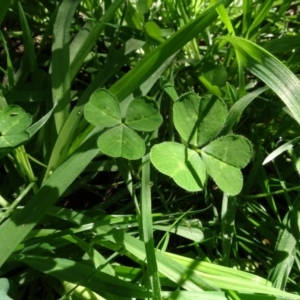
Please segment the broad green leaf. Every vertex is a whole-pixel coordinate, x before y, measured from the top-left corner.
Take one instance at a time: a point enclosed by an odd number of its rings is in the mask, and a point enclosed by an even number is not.
[[[214,157],[209,154],[202,152],[201,154],[203,162],[208,173],[213,179],[220,189],[227,194],[233,196],[239,194],[242,188],[243,184],[243,179],[241,171],[237,168],[225,163]]]
[[[0,136],[0,148],[12,148],[18,146],[23,143],[30,139],[30,134],[25,131],[23,132],[22,132],[10,135]]]
[[[187,93],[182,96],[175,102],[173,110],[174,112],[174,124],[181,137],[190,144],[199,147],[213,139],[219,131],[225,122],[227,115],[227,109],[225,103],[220,99],[209,96],[200,97],[194,93]]]
[[[0,111],[0,135],[9,135],[22,132],[23,131],[30,125],[32,121],[32,117],[24,111],[21,107],[13,105],[14,106],[9,106],[4,109]]]
[[[150,156],[151,161],[153,164],[160,172],[173,178],[174,181],[181,187],[189,191],[193,192],[202,190],[206,179],[206,173],[205,168],[201,159],[198,153],[192,150],[187,148],[183,145],[178,143],[172,142],[164,142],[156,145],[151,149]]]
[[[162,116],[159,114],[156,102],[152,99],[148,97],[143,96],[134,99],[130,103],[127,109],[125,121],[125,124],[129,126],[130,128],[141,131],[153,131],[157,129],[161,125],[162,121]]]
[[[224,136],[217,139],[213,141],[203,148],[201,151],[229,165],[233,166],[237,168],[244,168],[249,162],[251,158],[252,154],[252,146],[249,140],[243,136],[235,135],[227,135],[229,136]]]
[[[110,127],[115,126],[121,123],[121,112],[120,108],[119,103],[115,96],[108,91],[103,89],[99,89],[92,94],[89,101],[86,105],[84,109],[84,115],[87,121],[94,125],[104,127]]]
[[[102,134],[99,138],[97,143],[100,150],[105,154],[109,156],[116,157],[122,157],[131,160],[135,160],[140,158],[144,155],[145,151],[145,144],[143,139],[135,132],[133,130],[122,124],[114,128],[110,129]]]

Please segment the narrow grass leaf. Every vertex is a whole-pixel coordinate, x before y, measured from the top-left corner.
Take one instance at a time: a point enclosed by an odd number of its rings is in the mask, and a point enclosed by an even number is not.
[[[235,35],[235,32],[230,18],[223,4],[222,4],[216,8],[216,10],[218,13],[220,17],[227,29],[229,35]],[[214,6],[215,5],[219,2],[216,0],[211,0],[211,2]]]
[[[143,241],[145,246],[145,250],[147,262],[147,272],[148,278],[153,295],[153,300],[161,300],[161,289],[155,251],[153,232],[152,207],[151,189],[150,174],[150,165],[149,154],[144,156],[142,160],[143,165],[142,169],[141,190],[141,215],[142,221]]]
[[[243,112],[247,106],[251,104],[253,100],[254,100],[262,93],[267,90],[268,90],[268,87],[263,87],[247,94],[243,97],[234,103],[234,104],[230,109],[225,123],[221,131],[220,131],[218,135],[220,136],[224,135],[229,134],[234,126],[239,120],[242,115]]]
[[[222,239],[222,262],[225,266],[229,266],[229,262],[233,238],[235,234],[235,228],[236,208],[237,206],[236,201],[236,197],[230,197],[225,194],[223,194],[221,213],[221,217]]]
[[[97,19],[96,24],[95,24],[90,21],[88,21],[79,33],[74,38],[70,45],[70,76],[71,82],[75,76],[82,66],[84,60],[87,56],[94,45],[96,41],[99,37],[101,33],[114,16],[116,12],[124,2],[123,0],[116,0],[111,3],[105,11],[105,12],[98,21]]]
[[[98,154],[99,150],[97,147],[95,150],[95,138],[99,133],[99,129],[95,128],[86,139],[86,140],[71,157],[54,172],[45,183],[41,189],[37,193],[26,205],[21,211],[14,214],[0,225],[0,240],[2,241],[0,244],[0,266],[4,263],[19,244],[40,220],[46,212],[48,208],[52,206],[68,187],[79,175],[86,167],[91,160]]]
[[[228,6],[233,0],[226,1],[222,0],[216,5],[206,10],[169,38],[148,55],[143,58],[132,70],[124,75],[110,90],[114,94],[116,95],[119,100],[124,99],[139,87],[141,83],[148,79],[154,71],[158,69],[165,60],[174,54],[212,23],[212,22],[217,16],[215,8],[222,4]]]
[[[37,67],[36,54],[35,56],[34,45],[32,35],[28,24],[27,19],[20,2],[18,2],[18,6],[20,19],[21,28],[22,28],[23,39],[25,50],[25,54],[29,63],[29,66],[32,74],[36,69]]]
[[[300,299],[299,295],[292,294],[275,288],[269,285],[266,285],[267,281],[262,279],[255,275],[247,273],[242,271],[236,270],[222,266],[211,264],[211,272],[209,266],[207,273],[202,272],[197,268],[204,262],[202,262],[185,257],[177,255],[170,253],[166,254],[171,257],[176,261],[180,263],[189,268],[193,268],[194,271],[207,280],[214,284],[220,288],[228,290],[232,290],[236,291],[240,293],[257,293],[256,297],[260,294],[272,295],[274,297],[280,297],[288,299]],[[243,278],[243,273],[244,273],[247,278]],[[259,280],[258,282],[255,280],[256,276]],[[252,281],[248,279],[252,277]],[[208,266],[208,263],[203,264]],[[242,276],[238,276],[241,274]]]
[[[13,88],[15,84],[14,77],[13,67],[9,52],[5,38],[1,31],[0,32],[0,39],[2,43],[3,48],[4,48],[6,55],[7,69],[6,74],[8,78],[8,89],[12,89]]]
[[[196,242],[199,243],[204,240],[204,238],[205,236],[203,231],[198,228],[185,226],[176,226],[172,228],[170,228],[170,226],[159,225],[155,225],[152,227],[156,230],[164,231],[173,233],[177,235]]]
[[[39,271],[57,278],[64,281],[68,281],[75,284],[80,284],[104,295],[109,294],[143,299],[147,297],[147,293],[143,288],[128,282],[123,281],[115,277],[102,272],[84,264],[62,258],[57,258],[41,256],[20,255],[16,257],[21,261],[29,265]]]
[[[172,281],[177,285],[186,289],[190,291],[200,291],[203,289],[213,291],[220,290],[210,282],[197,275],[193,269],[189,269],[169,257],[161,251],[156,251],[156,256],[158,271]],[[139,262],[144,261],[146,257],[145,252],[144,243],[135,238],[130,235],[118,230],[114,229],[109,226],[103,226],[97,228],[98,234],[103,238],[114,243],[120,252],[120,244],[125,251],[126,252],[121,252],[127,255],[126,250],[137,258]]]
[[[11,1],[9,0],[0,0],[0,8],[1,6],[0,15],[0,28],[1,26],[3,21],[8,10],[10,5],[11,5]]]
[[[30,138],[40,130],[45,124],[49,119],[53,112],[57,103],[55,103],[53,107],[48,113],[35,123],[31,125],[31,126],[26,129],[26,132],[29,134]]]
[[[272,268],[269,273],[269,279],[273,282],[273,286],[281,289],[285,289],[288,278],[293,266],[295,259],[300,237],[300,196],[298,196],[294,202],[291,210],[287,213],[283,222],[284,227],[280,230],[276,246],[272,263]]]
[[[52,96],[53,102],[59,101],[54,113],[56,132],[59,133],[69,114],[69,107],[71,99],[70,88],[70,66],[69,55],[70,25],[72,21],[74,13],[80,0],[64,0],[59,7],[53,29],[54,40],[52,48]]]
[[[296,121],[300,124],[300,107],[299,103],[300,95],[300,83],[298,79],[287,67],[268,52],[262,48],[248,40],[237,37],[231,37],[227,36],[222,38],[232,44],[236,50],[244,66],[249,69],[252,73],[264,82],[277,94],[295,116]]]
[[[273,160],[281,154],[286,151],[293,148],[293,147],[299,143],[300,139],[300,137],[298,137],[285,143],[268,155],[263,162],[263,166],[264,165],[268,163]]]
[[[252,39],[258,34],[259,30],[259,26],[265,21],[266,17],[269,13],[274,1],[275,0],[269,0],[271,1],[266,1],[259,4],[256,10],[256,15],[254,18],[254,20],[252,20],[250,28],[248,30],[246,37],[250,39]]]

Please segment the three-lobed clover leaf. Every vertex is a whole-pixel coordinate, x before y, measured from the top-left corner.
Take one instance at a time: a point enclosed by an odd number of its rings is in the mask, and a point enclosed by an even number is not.
[[[171,177],[181,187],[189,191],[201,191],[206,181],[206,173],[211,176],[216,183],[223,192],[229,195],[237,195],[241,191],[243,183],[243,178],[240,169],[246,166],[250,161],[252,154],[252,146],[248,139],[242,136],[236,135],[231,135],[220,137],[214,140],[224,124],[227,116],[227,109],[223,100],[213,97],[208,96],[200,97],[193,93],[187,93],[179,98],[175,103],[173,109],[174,123],[175,127],[182,139],[194,148],[201,148],[196,151],[188,148],[182,144],[171,142],[166,142],[156,145],[151,149],[150,156],[151,161],[156,168],[162,173]]]
[[[150,132],[155,130],[162,124],[162,117],[159,113],[156,102],[151,98],[144,96],[138,97],[132,100],[128,106],[124,121],[122,119],[120,106],[116,97],[108,91],[104,89],[99,89],[93,93],[84,109],[84,115],[87,121],[96,126],[99,126],[110,129],[101,134],[97,142],[99,149],[105,154],[112,157],[122,157],[131,160],[135,160],[141,158],[145,153],[145,141],[134,131],[139,131]]]

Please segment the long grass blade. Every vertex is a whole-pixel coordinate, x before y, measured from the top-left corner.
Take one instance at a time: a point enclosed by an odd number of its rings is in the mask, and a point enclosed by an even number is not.
[[[95,139],[100,130],[95,128],[83,144],[78,148],[78,152],[74,153],[63,165],[54,172],[39,191],[23,209],[5,221],[0,227],[0,240],[2,241],[0,244],[0,266],[5,262],[18,245],[41,219],[46,212],[48,208],[52,206],[68,187],[84,169],[93,158],[95,157],[99,150],[95,146]]]
[[[142,170],[141,195],[141,216],[142,220],[143,236],[147,261],[148,276],[150,283],[151,288],[153,292],[153,299],[161,300],[161,291],[158,271],[155,252],[154,240],[153,236],[152,211],[151,186],[150,181],[150,164],[149,155],[145,155],[142,160],[143,165]]]
[[[79,0],[64,0],[61,4],[59,8],[53,30],[54,38],[52,49],[52,94],[53,102],[59,101],[54,114],[56,130],[59,133],[69,114],[69,107],[71,99],[70,88],[69,44],[70,36],[69,28],[76,8],[79,3]]]
[[[30,63],[29,64],[30,70],[32,74],[36,69],[37,67],[36,55],[35,54],[33,40],[31,32],[28,24],[27,19],[20,2],[18,2],[18,6],[20,18],[21,28],[22,28],[23,40],[25,48],[26,62]]]
[[[264,82],[277,94],[290,110],[299,124],[300,124],[300,106],[299,102],[300,96],[300,82],[296,76],[281,62],[268,52],[252,42],[243,38],[226,36],[222,38],[232,44],[237,52],[244,66],[249,69],[252,73]]]

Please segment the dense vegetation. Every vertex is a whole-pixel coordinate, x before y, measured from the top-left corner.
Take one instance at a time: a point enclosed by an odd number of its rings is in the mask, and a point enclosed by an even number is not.
[[[300,66],[300,2],[288,0],[267,1],[253,0],[234,1],[198,0],[114,0],[12,1],[0,0],[0,299],[217,299],[300,299],[300,202],[299,165],[300,83],[298,77]]]

